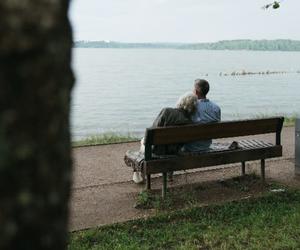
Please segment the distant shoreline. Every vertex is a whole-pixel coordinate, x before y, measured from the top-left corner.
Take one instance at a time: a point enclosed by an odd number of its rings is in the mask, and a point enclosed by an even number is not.
[[[300,41],[296,40],[282,39],[278,39],[276,40],[228,40],[220,41],[212,43],[129,43],[110,41],[75,41],[73,47],[76,48],[109,48],[132,49],[168,49],[191,50],[239,50],[262,51],[300,51]]]

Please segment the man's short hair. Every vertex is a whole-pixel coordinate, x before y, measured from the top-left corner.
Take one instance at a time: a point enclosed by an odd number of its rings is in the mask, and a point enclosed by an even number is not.
[[[196,90],[200,92],[202,96],[204,96],[205,97],[209,91],[210,88],[209,85],[208,81],[203,79],[196,79],[195,82],[194,86]]]

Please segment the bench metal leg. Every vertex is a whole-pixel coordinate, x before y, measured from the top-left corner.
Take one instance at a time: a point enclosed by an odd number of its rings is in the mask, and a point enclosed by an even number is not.
[[[151,190],[151,176],[149,173],[146,178],[146,186],[147,190]]]
[[[167,188],[167,173],[163,173],[163,181],[162,194],[162,198],[165,199],[166,198]]]
[[[246,165],[245,162],[242,162],[242,176],[244,176],[246,172],[246,168],[245,170]]]
[[[263,184],[265,181],[265,159],[261,159],[261,173]]]

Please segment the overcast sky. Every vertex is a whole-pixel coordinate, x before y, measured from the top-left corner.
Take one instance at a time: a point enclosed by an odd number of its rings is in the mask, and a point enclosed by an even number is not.
[[[300,40],[300,0],[283,0],[280,8],[276,10],[270,9],[264,11],[261,7],[273,0],[72,0],[70,12],[70,16],[74,31],[74,40],[109,40],[127,42],[211,42],[220,40],[241,39],[247,38],[252,39],[275,39],[279,38]]]

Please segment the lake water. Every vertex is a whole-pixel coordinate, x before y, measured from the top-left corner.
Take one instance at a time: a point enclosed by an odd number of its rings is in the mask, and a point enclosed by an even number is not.
[[[208,98],[216,102],[222,108],[222,120],[229,120],[270,115],[280,115],[293,116],[300,113],[300,72],[300,52],[225,51],[185,50],[161,49],[91,49],[75,48],[73,52],[73,67],[77,80],[73,91],[72,112],[72,133],[75,140],[91,135],[108,132],[115,132],[123,134],[143,134],[146,127],[151,126],[153,120],[163,107],[174,107],[178,97],[184,93],[192,90],[194,78],[205,78],[210,82],[211,88]],[[243,70],[250,72],[275,71],[282,71],[289,72],[283,74],[224,76],[224,74]]]

